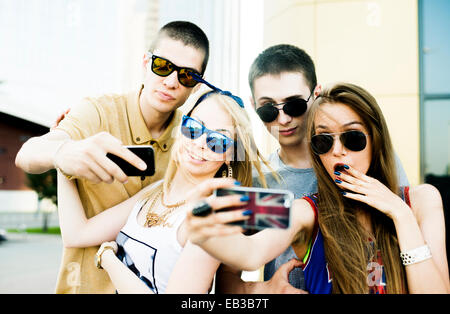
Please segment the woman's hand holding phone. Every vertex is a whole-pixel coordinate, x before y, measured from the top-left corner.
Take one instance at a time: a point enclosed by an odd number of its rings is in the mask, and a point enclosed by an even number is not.
[[[216,178],[206,180],[197,186],[190,194],[189,200],[192,210],[188,211],[185,222],[188,233],[188,237],[191,242],[195,244],[200,245],[209,239],[214,237],[230,235],[243,232],[242,227],[229,225],[228,223],[249,219],[249,214],[252,214],[247,210],[238,210],[222,212],[215,212],[221,209],[238,206],[245,206],[249,200],[239,195],[215,196],[213,193],[216,189],[236,186],[236,180],[228,178]]]

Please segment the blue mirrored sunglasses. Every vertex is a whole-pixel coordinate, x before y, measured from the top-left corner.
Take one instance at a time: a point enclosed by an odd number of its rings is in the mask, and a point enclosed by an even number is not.
[[[193,140],[198,138],[204,134],[207,133],[206,141],[207,147],[213,152],[221,154],[227,151],[230,147],[234,146],[234,141],[230,138],[223,134],[219,132],[207,129],[205,126],[198,121],[188,116],[184,115],[182,119],[181,129],[181,133],[186,137]]]

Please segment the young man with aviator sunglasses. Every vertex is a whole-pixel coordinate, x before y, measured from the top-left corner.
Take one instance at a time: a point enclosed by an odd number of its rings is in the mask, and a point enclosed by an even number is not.
[[[72,184],[76,184],[87,217],[92,217],[111,207],[130,198],[149,184],[162,179],[169,160],[173,141],[172,132],[173,128],[179,126],[182,115],[178,108],[184,103],[194,90],[197,83],[192,76],[192,72],[201,77],[205,71],[209,56],[209,41],[204,32],[193,23],[181,21],[169,23],[160,29],[148,53],[142,58],[145,75],[143,85],[138,91],[123,95],[107,95],[97,98],[87,98],[78,106],[72,109],[57,126],[41,137],[32,138],[23,145],[16,158],[16,165],[31,173],[41,173],[53,168],[59,168],[58,181],[72,179]],[[106,272],[97,269],[94,264],[94,256],[99,247],[88,248],[65,248],[56,290],[57,293],[114,293],[115,290]],[[146,164],[123,145],[152,145],[155,153],[156,174],[142,181],[139,177],[127,177],[119,167],[106,157],[106,153],[112,153],[124,159],[142,170],[146,169]]]
[[[309,107],[321,91],[321,86],[317,82],[314,63],[308,54],[300,48],[290,45],[282,44],[270,47],[263,51],[254,61],[249,72],[249,83],[252,93],[251,101],[258,115],[270,133],[278,140],[280,148],[269,156],[270,165],[281,177],[280,183],[275,180],[272,175],[266,175],[266,180],[270,188],[276,188],[287,189],[293,192],[297,199],[317,192],[317,181],[309,157],[309,148],[306,139],[306,120]],[[216,290],[225,293],[303,293],[305,288],[303,272],[300,267],[302,263],[298,260],[291,245],[283,254],[264,266],[264,282],[243,282],[238,271],[222,265],[218,272]],[[342,134],[340,137],[350,150],[361,144],[360,136],[353,134]],[[333,142],[334,138],[331,134],[329,137],[315,137],[312,141],[324,150],[329,146],[330,138]],[[408,185],[408,179],[398,159],[397,163],[401,185]],[[255,186],[259,186],[258,181],[254,177]]]

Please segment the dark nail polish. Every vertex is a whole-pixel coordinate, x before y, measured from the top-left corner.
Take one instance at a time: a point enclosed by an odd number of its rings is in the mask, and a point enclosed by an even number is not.
[[[240,200],[241,202],[245,202],[250,200],[249,196],[247,195],[245,195],[241,197]]]
[[[345,170],[346,169],[349,169],[349,166],[348,165],[344,165]]]
[[[252,210],[251,210],[247,210],[243,212],[242,215],[245,216],[249,216],[254,213],[253,212]]]
[[[335,171],[334,174],[339,176],[340,174],[341,176],[341,173],[337,171]]]
[[[348,194],[344,191],[341,191],[342,196],[343,195],[344,195]]]
[[[338,183],[342,183],[342,181],[338,179],[335,179],[335,182]]]
[[[240,186],[242,184],[238,181],[236,181],[235,180],[234,185]]]

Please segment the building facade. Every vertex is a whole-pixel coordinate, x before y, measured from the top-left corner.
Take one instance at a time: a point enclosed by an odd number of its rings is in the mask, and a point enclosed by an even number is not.
[[[31,137],[41,135],[48,132],[48,127],[1,112],[0,113],[0,212],[31,212],[37,210],[37,194],[27,187],[26,176],[24,172],[15,166],[15,158],[22,144]]]
[[[424,183],[426,175],[450,176],[450,76],[449,72],[450,2],[445,0],[426,1],[420,0],[287,0],[275,1],[265,0],[264,5],[264,47],[280,43],[291,43],[303,48],[315,59],[319,82],[324,85],[338,81],[346,81],[360,85],[370,91],[376,98],[382,108],[388,123],[395,149],[401,160],[412,184]]]
[[[346,81],[362,86],[375,96],[386,118],[395,150],[402,162],[411,184],[430,183],[440,190],[444,204],[446,225],[450,225],[450,39],[450,0],[282,0],[278,1],[264,0],[264,47],[280,43],[291,43],[303,48],[310,54],[315,61],[319,82],[323,85],[338,81]],[[447,231],[447,251],[450,252],[450,237]]]

